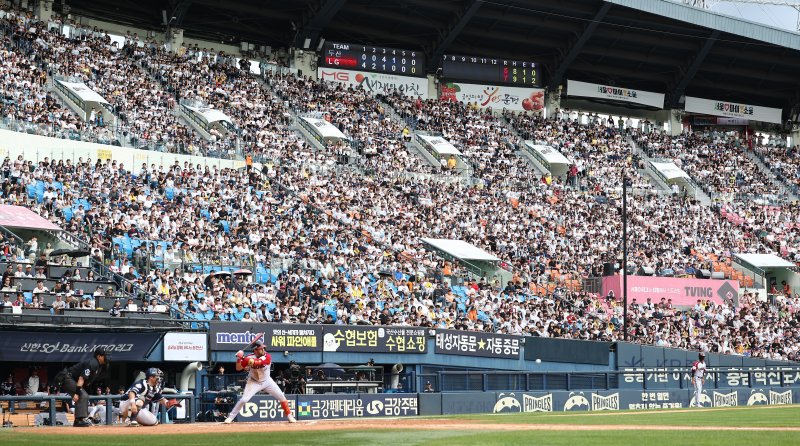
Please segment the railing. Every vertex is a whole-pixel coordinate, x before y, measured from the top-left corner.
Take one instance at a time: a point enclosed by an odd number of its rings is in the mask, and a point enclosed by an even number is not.
[[[23,410],[21,403],[36,402],[37,406],[42,403],[47,403],[47,411],[41,410],[38,413],[45,412],[48,414],[48,425],[55,425],[57,418],[57,406],[56,402],[64,402],[61,404],[66,404],[72,400],[72,397],[65,395],[31,395],[27,396],[0,396],[0,402],[8,402],[9,406],[9,413],[14,413],[18,410]],[[195,422],[195,411],[196,403],[194,394],[173,394],[165,393],[164,398],[180,400],[185,404],[185,418],[180,421]],[[114,402],[127,398],[127,394],[122,395],[112,395],[92,396],[88,397],[90,402],[104,402],[105,408],[114,408]],[[161,423],[167,423],[169,420],[167,415],[168,411],[165,406],[159,404],[159,419]],[[105,424],[110,425],[114,424],[114,419],[116,415],[113,410],[105,410]]]
[[[681,369],[645,369],[599,372],[518,372],[496,371],[442,371],[434,373],[414,374],[412,381],[417,392],[424,388],[424,383],[430,381],[438,392],[501,391],[545,391],[562,390],[566,391],[623,389],[634,390],[663,389],[675,384],[681,389],[688,389],[692,387],[690,369],[686,367]],[[714,389],[734,387],[755,388],[766,386],[787,387],[800,383],[800,367],[786,367],[760,368],[706,368],[706,387]]]
[[[81,311],[86,311],[88,315],[65,315],[43,314],[34,315],[28,314],[0,314],[0,325],[11,325],[18,327],[25,325],[33,325],[37,327],[50,326],[66,326],[73,327],[81,325],[101,326],[114,329],[129,328],[167,329],[172,330],[186,328],[186,322],[181,319],[167,319],[163,317],[148,317],[143,314],[138,318],[139,313],[134,313],[138,316],[129,316],[130,312],[123,312],[124,316],[120,317],[100,316],[90,315],[95,311],[89,310],[71,310],[76,312]]]

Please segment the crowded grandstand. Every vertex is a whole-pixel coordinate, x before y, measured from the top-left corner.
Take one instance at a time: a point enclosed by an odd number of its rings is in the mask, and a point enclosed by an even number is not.
[[[386,80],[378,88],[363,79],[377,72],[339,69],[334,80],[326,79],[343,57],[341,49],[319,39],[318,57],[308,45],[292,59],[200,43],[170,44],[136,27],[123,33],[77,22],[69,13],[21,8],[18,2],[0,9],[0,111],[4,138],[41,138],[3,147],[1,206],[34,212],[43,222],[2,227],[2,312],[43,318],[78,317],[89,326],[111,324],[127,315],[202,332],[219,322],[418,327],[512,335],[639,344],[785,361],[800,361],[799,288],[800,242],[800,138],[795,121],[800,103],[780,104],[780,99],[751,97],[779,118],[763,121],[689,108],[690,101],[661,96],[660,106],[643,105],[645,94],[597,92],[606,79],[584,93],[563,74],[590,81],[583,71],[555,70],[562,80],[497,86],[515,98],[493,101],[489,79],[469,93],[468,74],[446,76],[460,68],[454,65],[422,72],[423,91]],[[681,300],[666,292],[638,299],[606,284],[622,275],[726,281],[736,292]],[[449,250],[441,241],[464,243],[491,260],[479,262]],[[786,262],[780,272],[769,272],[746,260],[769,254]],[[58,142],[104,145],[85,151]],[[732,87],[721,100],[742,101]],[[793,48],[786,63],[798,64],[798,48]],[[691,79],[677,96],[691,96]],[[630,85],[654,85],[650,78]]]

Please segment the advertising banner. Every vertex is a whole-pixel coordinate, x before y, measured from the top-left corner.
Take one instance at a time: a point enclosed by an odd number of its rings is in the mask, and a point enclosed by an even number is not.
[[[165,361],[208,361],[208,338],[206,333],[194,333],[172,332],[165,334],[163,343],[164,347],[163,357]]]
[[[498,110],[505,109],[513,111],[523,111],[544,112],[544,90],[536,88],[526,88],[477,84],[472,84],[448,82],[442,85],[440,91],[440,99],[458,102],[475,104],[481,109],[489,109]]]
[[[392,353],[426,353],[426,328],[367,326],[315,325],[226,322],[211,323],[209,332],[211,349],[215,351],[236,351],[245,347],[259,333],[264,333],[264,341],[268,350],[294,351]]]
[[[676,306],[694,306],[698,300],[709,300],[717,304],[727,303],[732,306],[738,304],[738,295],[739,285],[738,281],[730,280],[697,279],[628,275],[628,300],[630,304],[635,298],[638,304],[645,304],[648,297],[655,304],[659,303],[661,298],[672,299],[672,304]],[[602,284],[604,294],[608,294],[609,290],[613,290],[618,299],[622,299],[622,275],[603,277]]]
[[[426,353],[426,328],[367,326],[342,326],[330,325],[324,327],[324,337],[323,352],[356,352],[379,353]]]
[[[290,395],[289,404],[299,421],[321,419],[397,417],[415,416],[419,414],[417,394],[365,394],[310,395],[298,395],[292,399]],[[246,403],[237,417],[237,421],[245,422],[286,421],[279,403],[269,395],[257,395]]]
[[[568,80],[567,91],[569,96],[576,96],[615,100],[617,101],[640,104],[660,109],[664,109],[664,94],[628,88]]]
[[[244,348],[260,333],[264,333],[264,342],[268,350],[299,351],[321,351],[322,345],[322,325],[290,324],[247,323],[235,322],[216,322],[210,324],[209,334],[210,342],[210,348],[215,351],[237,351]]]
[[[731,118],[736,118],[781,124],[781,109],[761,106],[701,98],[685,96],[685,110],[689,112],[706,114]]]
[[[159,333],[137,333],[133,335],[129,333],[104,332],[98,333],[28,332],[0,332],[0,361],[53,362],[76,362],[91,358],[95,348],[102,346],[108,351],[113,361],[143,361],[159,339]]]
[[[520,359],[520,342],[522,338],[518,336],[479,332],[466,332],[437,329],[435,353],[455,355],[488,357],[508,359]]]
[[[416,98],[428,99],[428,82],[427,78],[400,76],[391,74],[346,70],[331,68],[318,68],[318,79],[323,81],[336,82],[351,86],[359,86],[372,93],[388,94],[398,90],[405,95]]]

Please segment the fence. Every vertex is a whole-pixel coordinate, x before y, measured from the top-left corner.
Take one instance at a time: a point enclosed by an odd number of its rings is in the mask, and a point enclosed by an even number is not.
[[[691,372],[688,367],[680,369],[658,368],[600,372],[517,372],[495,371],[442,371],[434,373],[422,373],[413,375],[414,390],[424,389],[427,382],[431,383],[437,392],[479,392],[502,391],[545,391],[562,390],[567,391],[627,389],[638,390],[663,389],[669,376],[679,389],[692,389]],[[800,375],[800,367],[776,367],[772,368],[706,368],[706,388],[715,389],[735,387],[756,388],[767,386],[789,387],[798,384]]]
[[[26,396],[0,396],[0,407],[4,406],[8,407],[8,413],[13,414],[23,412],[31,414],[47,414],[47,425],[55,425],[58,419],[57,414],[65,411],[58,412],[59,406],[64,407],[72,398],[66,395],[30,395]],[[173,421],[196,422],[196,397],[192,394],[174,394],[164,393],[165,398],[179,400],[184,407],[184,416],[177,419],[175,408],[169,410],[173,416],[169,416],[166,407],[160,404],[158,416],[161,423]],[[103,402],[106,408],[114,408],[114,402],[127,398],[127,394],[122,395],[89,396],[89,402]],[[118,412],[111,410],[106,410],[104,423],[109,425],[114,424]],[[35,410],[44,404],[48,405],[46,410]],[[28,408],[28,403],[34,403],[34,408]],[[44,416],[39,418],[43,420]]]

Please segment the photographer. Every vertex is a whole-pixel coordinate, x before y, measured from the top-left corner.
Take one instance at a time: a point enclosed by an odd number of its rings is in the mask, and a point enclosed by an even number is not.
[[[285,371],[286,391],[287,394],[306,394],[306,382],[303,369],[293,360],[291,360],[289,368]]]

